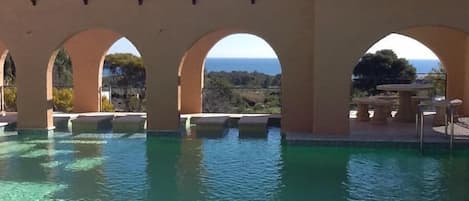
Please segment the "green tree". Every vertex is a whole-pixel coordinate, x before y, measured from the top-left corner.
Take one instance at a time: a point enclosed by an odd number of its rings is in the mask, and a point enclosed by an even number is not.
[[[432,68],[431,72],[427,75],[425,76],[424,80],[428,81],[429,82],[433,85],[432,91],[432,95],[441,96],[445,96],[446,92],[446,73],[444,69],[440,66],[439,68]]]
[[[273,76],[257,72],[237,71],[225,72],[211,72],[206,74],[203,102],[203,106],[204,112],[242,113],[280,113],[280,93],[279,91],[281,75],[277,75]]]
[[[54,88],[53,91],[53,95],[54,111],[67,112],[71,112],[73,107],[73,90],[71,89],[62,89]]]
[[[141,103],[140,99],[136,96],[131,96],[128,101],[128,107],[129,111],[134,112],[140,112],[141,110]]]
[[[54,86],[71,86],[73,81],[72,72],[72,66],[70,58],[66,53],[64,47],[58,50],[54,63],[53,72],[53,82]],[[16,78],[16,67],[11,55],[9,53],[6,57],[4,65],[4,85],[9,86],[14,85]]]
[[[8,54],[5,59],[4,68],[4,82],[3,84],[7,86],[10,86],[15,84],[16,76],[16,68],[13,60],[10,54]]]
[[[125,108],[117,108],[122,109],[129,111],[141,111],[144,107],[140,99],[131,98],[136,94],[133,92],[136,87],[141,89],[145,87],[145,75],[146,77],[143,61],[141,58],[131,54],[118,53],[105,56],[104,70],[110,72],[111,75],[103,78],[103,85],[117,88],[121,88],[122,94],[115,95],[114,98],[121,98],[125,104]],[[145,98],[144,90],[139,90],[138,95],[141,99]]]
[[[101,108],[102,106],[101,111],[104,112],[113,112],[115,111],[114,106],[111,102],[111,101],[108,100],[107,97],[103,96],[101,99]]]
[[[221,112],[231,112],[233,108],[230,103],[236,99],[232,90],[233,86],[228,80],[218,77],[210,77],[205,80],[205,87],[203,99],[203,106],[204,112],[210,112],[214,113]]]
[[[16,88],[11,88],[9,87],[4,89],[4,95],[5,107],[6,111],[10,111],[12,112],[17,111],[16,101],[17,97],[17,92]]]
[[[125,53],[120,53],[116,54],[106,55],[104,67],[110,71],[113,75],[111,79],[107,80],[107,83],[103,83],[106,85],[116,86],[123,87],[133,87],[140,88],[145,86],[145,70],[142,59],[132,54]]]
[[[61,48],[57,53],[54,63],[53,72],[53,85],[56,86],[72,86],[73,79],[72,64],[69,56],[66,52],[64,48]]]
[[[413,82],[416,78],[416,70],[407,60],[402,58],[398,58],[396,54],[391,50],[379,50],[375,54],[371,53],[365,54],[360,60],[358,64],[355,68],[353,72],[353,87],[358,90],[367,92],[369,94],[374,95],[378,93],[375,86],[383,84],[409,83]]]

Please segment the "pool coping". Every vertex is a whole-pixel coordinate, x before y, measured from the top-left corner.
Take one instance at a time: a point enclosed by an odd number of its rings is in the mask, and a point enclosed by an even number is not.
[[[336,136],[326,136],[320,136],[308,135],[308,137],[304,137],[305,135],[301,137],[282,134],[282,144],[290,145],[295,146],[318,146],[353,147],[373,147],[380,148],[378,147],[389,148],[411,148],[420,149],[420,141],[417,139],[384,139],[373,139],[353,138],[349,136],[342,136],[344,137]],[[428,139],[423,141],[423,147],[426,148],[450,149],[450,139],[446,136],[441,136],[444,138],[438,139]],[[465,139],[459,139],[453,141],[453,149],[469,149],[469,140]]]

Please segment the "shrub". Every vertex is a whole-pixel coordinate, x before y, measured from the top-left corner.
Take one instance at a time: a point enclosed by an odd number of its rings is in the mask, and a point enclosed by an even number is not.
[[[111,102],[111,101],[108,100],[107,97],[103,96],[101,99],[101,111],[104,112],[113,112],[115,111],[114,106]]]
[[[73,90],[71,89],[62,89],[54,88],[53,91],[53,97],[54,109],[55,111],[66,112],[71,112],[73,108]]]
[[[128,107],[129,111],[134,112],[139,112],[141,107],[140,108],[141,103],[140,105],[140,99],[136,96],[131,96],[128,101]]]
[[[4,96],[5,106],[6,111],[17,111],[16,98],[17,100],[17,92],[16,88],[5,88],[4,91]]]

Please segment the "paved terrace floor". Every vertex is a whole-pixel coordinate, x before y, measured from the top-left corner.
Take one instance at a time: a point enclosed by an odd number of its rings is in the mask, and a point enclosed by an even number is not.
[[[302,133],[287,133],[286,137],[288,144],[322,145],[360,145],[381,146],[379,145],[390,146],[418,147],[420,142],[416,130],[416,126],[414,122],[404,123],[395,121],[391,118],[388,119],[387,124],[383,125],[376,125],[369,122],[361,122],[356,119],[356,112],[352,111],[350,115],[350,135],[342,136],[327,136],[318,134],[314,135]],[[424,141],[426,145],[431,145],[441,147],[449,147],[449,136],[445,134],[445,126],[436,127],[432,127],[434,113],[425,113],[424,124]],[[469,147],[469,117],[460,117],[458,123],[455,124],[455,146],[462,147]]]
[[[337,136],[313,135],[309,133],[286,133],[286,141],[291,144],[358,144],[398,144],[414,146],[418,145],[419,141],[415,128],[415,123],[408,123],[396,122],[389,118],[387,125],[375,125],[368,122],[361,122],[356,120],[356,111],[350,111],[350,135],[342,136]],[[433,113],[425,113],[425,142],[428,144],[436,144],[442,146],[448,146],[449,142],[449,137],[444,134],[444,126],[438,127],[432,127]],[[462,144],[469,147],[469,117],[459,118],[460,122],[455,125],[456,144]],[[120,116],[133,115],[139,115],[146,116],[146,113],[121,113],[123,112],[113,113],[104,112],[100,113],[73,113],[69,114],[59,113],[54,113],[54,117],[75,117],[79,115],[93,116],[110,115]],[[232,118],[239,118],[242,116],[265,116],[265,114],[189,114],[180,116],[184,118],[191,117],[201,117],[228,116]],[[6,113],[6,115],[0,117],[0,123],[7,123],[16,122],[16,113]],[[279,118],[281,115],[267,115]]]

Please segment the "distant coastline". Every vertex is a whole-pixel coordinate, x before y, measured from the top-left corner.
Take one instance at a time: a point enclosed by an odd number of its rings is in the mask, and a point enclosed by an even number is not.
[[[276,75],[281,73],[281,69],[280,64],[278,60],[274,58],[207,58],[205,65],[207,72],[218,71],[245,71],[252,72],[256,71],[262,73],[270,75]],[[418,73],[427,73],[431,72],[432,68],[437,68],[440,66],[440,62],[438,60],[420,59],[410,59],[409,61],[416,69]]]
[[[205,72],[220,71],[228,71],[226,72],[235,71],[245,71],[252,72],[256,71],[262,73],[270,75],[276,75],[281,73],[281,68],[278,59],[272,58],[207,58],[205,62]]]
[[[280,64],[278,60],[274,58],[207,58],[205,64],[205,72],[222,71],[230,72],[233,71],[242,71],[253,72],[255,71],[269,75],[276,75],[281,73],[281,69]],[[440,64],[439,60],[419,59],[412,59],[408,61],[415,67],[416,67],[417,73],[430,73],[432,68],[439,68]],[[104,68],[103,73],[105,77],[110,75],[112,73]]]

